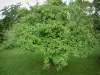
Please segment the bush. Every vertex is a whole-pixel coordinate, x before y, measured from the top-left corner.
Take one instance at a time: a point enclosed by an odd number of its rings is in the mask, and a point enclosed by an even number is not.
[[[5,35],[5,40],[2,46],[2,48],[7,49],[12,49],[19,48],[26,51],[33,51],[31,52],[38,51],[43,51],[44,55],[44,68],[48,68],[50,65],[50,61],[54,62],[52,63],[59,66],[57,66],[57,70],[58,70],[67,65],[68,65],[68,60],[70,55],[74,55],[73,56],[82,58],[87,56],[88,54],[92,49],[95,45],[95,39],[93,35],[92,36],[93,31],[92,29],[93,27],[89,17],[85,14],[84,14],[82,10],[79,6],[75,5],[74,4],[70,6],[62,5],[52,5],[46,4],[44,5],[38,6],[34,6],[30,11],[31,13],[21,19],[20,22],[13,25],[12,29],[8,31]]]

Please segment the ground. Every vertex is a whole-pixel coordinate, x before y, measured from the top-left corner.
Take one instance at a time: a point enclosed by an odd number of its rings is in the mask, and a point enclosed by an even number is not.
[[[73,58],[69,59],[69,65],[63,68],[62,70],[58,71],[55,69],[51,67],[49,70],[44,70],[43,67],[43,54],[41,52],[29,53],[26,54],[26,53],[20,50],[5,50],[7,51],[2,51],[0,54],[0,75],[100,75],[100,60],[96,58],[99,56],[100,52],[99,52],[95,50],[92,54],[93,55],[88,56],[88,58],[82,59],[77,58]],[[96,49],[99,50],[99,49],[100,48]]]

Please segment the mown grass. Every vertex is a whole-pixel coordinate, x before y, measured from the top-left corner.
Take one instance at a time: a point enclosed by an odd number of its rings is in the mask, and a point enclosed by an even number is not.
[[[99,48],[97,48],[89,57],[84,59],[72,58],[69,60],[69,65],[63,68],[62,70],[58,71],[57,71],[53,68],[52,67],[48,70],[43,70],[43,54],[41,52],[29,53],[25,54],[23,51],[17,50],[12,50],[2,51],[0,54],[0,75],[100,75],[100,60],[96,58],[100,55],[100,53]]]

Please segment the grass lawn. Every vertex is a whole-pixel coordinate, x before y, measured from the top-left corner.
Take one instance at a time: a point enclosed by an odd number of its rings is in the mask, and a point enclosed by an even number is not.
[[[0,75],[100,75],[100,60],[96,59],[100,53],[100,52],[96,51],[93,52],[92,56],[87,57],[89,58],[83,59],[71,58],[69,61],[69,65],[65,67],[62,70],[58,71],[57,71],[53,68],[48,69],[50,70],[45,70],[41,69],[43,68],[43,54],[39,52],[35,53],[31,53],[25,54],[24,52],[17,50],[7,50],[9,51],[5,50],[7,51],[2,51],[0,54]],[[99,51],[99,48],[98,49]]]

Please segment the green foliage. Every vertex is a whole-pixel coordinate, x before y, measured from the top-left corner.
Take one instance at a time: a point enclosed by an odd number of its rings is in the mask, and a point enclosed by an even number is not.
[[[92,24],[90,20],[91,18],[84,14],[82,10],[79,6],[74,4],[69,6],[63,5],[62,6],[58,3],[60,5],[52,5],[49,3],[44,5],[38,6],[34,6],[30,12],[30,14],[27,14],[27,16],[21,18],[20,22],[13,25],[12,29],[6,32],[5,40],[3,43],[2,48],[5,49],[14,49],[16,48],[27,51],[33,51],[31,52],[38,51],[42,51],[44,54],[44,68],[49,68],[51,63],[49,62],[51,62],[56,65],[57,65],[57,70],[58,70],[67,65],[68,65],[68,60],[70,55],[74,55],[73,56],[82,58],[87,56],[88,54],[92,49],[95,45],[95,39],[93,35],[92,34],[93,32],[92,27],[93,29]],[[60,0],[56,1],[59,2]]]
[[[2,19],[0,19],[0,44],[3,40],[4,32],[10,28],[17,20],[18,18],[17,17],[17,13],[20,5],[19,4],[17,5],[13,5],[6,7],[3,8],[0,12],[2,12],[2,16],[4,16],[4,18]]]
[[[93,16],[93,21],[95,30],[100,30],[100,15],[98,13],[94,13]]]
[[[93,3],[96,9],[99,10],[100,10],[100,0],[94,0]]]
[[[100,46],[100,0],[94,0],[93,3],[93,4],[95,8],[95,12],[92,17],[93,17],[93,22],[95,31],[96,37],[99,43]]]
[[[48,5],[49,4],[56,5],[62,5],[65,4],[61,1],[63,0],[47,0]]]
[[[100,10],[100,0],[94,0],[93,3],[93,4],[95,8],[95,12],[93,16],[93,19],[95,30],[100,30],[100,12],[99,14]]]
[[[20,4],[16,4],[18,5],[14,5],[8,6],[6,7],[1,10],[2,14],[4,17],[3,19],[0,19],[0,44],[2,42],[4,38],[4,34],[6,30],[9,30],[12,26],[14,24],[17,22],[18,22],[21,17],[26,16],[26,15],[28,12],[29,11],[25,8],[20,8]]]
[[[79,3],[83,3],[83,1],[81,0],[76,0],[76,3],[81,4]]]

